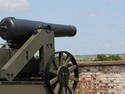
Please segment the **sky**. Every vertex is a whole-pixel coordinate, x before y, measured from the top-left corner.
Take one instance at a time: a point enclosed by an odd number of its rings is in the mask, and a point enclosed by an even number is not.
[[[8,17],[11,16],[17,18],[33,20],[41,21],[60,24],[73,25],[77,27],[77,33],[75,37],[57,38],[55,40],[55,45],[56,51],[58,51],[65,50],[70,52],[75,55],[83,55],[104,54],[118,54],[125,53],[125,11],[124,13],[125,5],[125,0],[0,0],[0,19],[1,21],[4,17]],[[1,39],[0,40],[1,42],[5,42]]]

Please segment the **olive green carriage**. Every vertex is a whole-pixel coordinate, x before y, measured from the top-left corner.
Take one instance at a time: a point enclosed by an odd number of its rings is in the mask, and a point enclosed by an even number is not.
[[[75,59],[69,52],[63,51],[55,52],[54,41],[54,37],[67,37],[74,36],[76,33],[76,28],[73,26],[67,25],[63,25],[47,23],[43,22],[26,20],[22,19],[16,19],[13,17],[8,17],[3,19],[0,23],[0,36],[5,40],[6,40],[7,44],[4,44],[0,49],[0,94],[73,94],[77,86],[79,77],[78,74],[78,66]],[[37,57],[35,56],[36,52],[39,56]]]

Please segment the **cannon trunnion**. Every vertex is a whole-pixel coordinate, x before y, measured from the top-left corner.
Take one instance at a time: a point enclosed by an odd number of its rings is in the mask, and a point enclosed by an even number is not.
[[[78,73],[78,66],[76,61],[74,57],[69,52],[65,51],[63,51],[55,52],[54,41],[54,37],[67,37],[74,36],[76,33],[76,29],[74,26],[68,25],[63,25],[47,23],[43,22],[26,20],[22,19],[16,19],[13,17],[9,17],[4,19],[0,22],[0,35],[7,43],[0,48],[0,93],[5,94],[74,94],[76,88],[78,83],[79,78]],[[35,56],[36,52],[38,56]]]

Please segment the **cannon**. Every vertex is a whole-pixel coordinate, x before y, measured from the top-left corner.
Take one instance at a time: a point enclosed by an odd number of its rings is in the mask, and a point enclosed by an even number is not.
[[[33,21],[21,19],[16,19],[13,17],[6,17],[8,18],[4,18],[0,23],[0,35],[3,39],[7,40],[10,45],[11,43],[11,47],[14,47],[15,44],[17,44],[17,48],[19,48],[21,45],[22,44],[33,34],[35,34],[37,29],[45,29],[49,31],[54,31],[54,36],[57,37],[61,37],[74,36],[76,33],[76,28],[73,26],[68,25],[64,25],[54,24],[48,23],[37,21]]]
[[[39,28],[43,29],[47,29],[55,31],[54,32],[55,37],[73,36],[76,34],[76,28],[74,26],[66,25],[53,24],[49,23],[41,22],[37,21],[33,21],[21,19],[16,19],[13,17],[7,17],[9,18],[4,18],[0,23],[0,36],[4,39],[9,40],[13,40],[17,39],[17,40],[21,38],[22,35],[22,37],[26,36],[26,37],[30,34],[36,33],[35,32],[35,30]],[[7,34],[3,35],[3,33],[4,32]]]
[[[75,35],[76,33],[76,27],[71,25],[64,25],[48,23],[38,21],[34,21],[22,19],[17,19],[13,17],[8,17],[3,19],[0,23],[0,35],[5,41],[6,39],[6,45],[3,45],[0,49],[0,93],[5,94],[74,94],[76,88],[79,80],[78,67],[77,63],[75,59],[72,54],[66,51],[61,51],[55,52],[54,42],[54,38],[57,37],[71,37]],[[35,55],[37,54],[38,56]]]

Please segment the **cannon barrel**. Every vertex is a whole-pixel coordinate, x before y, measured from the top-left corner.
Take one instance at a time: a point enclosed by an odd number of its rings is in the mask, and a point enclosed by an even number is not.
[[[76,28],[74,26],[70,25],[66,25],[54,24],[37,21],[35,21],[20,19],[16,19],[13,17],[6,17],[8,18],[4,18],[0,23],[0,35],[3,39],[8,40],[17,40],[22,38],[27,37],[27,36],[32,34],[35,33],[35,30],[40,28],[42,29],[46,29],[53,30],[54,32],[55,37],[65,37],[74,36],[76,33]]]

